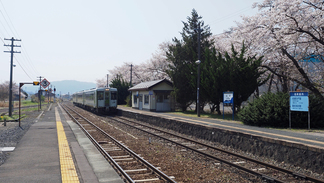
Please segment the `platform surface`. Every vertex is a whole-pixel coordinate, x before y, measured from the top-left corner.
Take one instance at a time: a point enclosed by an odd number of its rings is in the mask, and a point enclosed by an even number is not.
[[[39,118],[35,119],[36,122],[32,125],[11,153],[9,157],[0,167],[0,182],[12,183],[23,182],[86,182],[122,183],[123,181],[110,165],[100,154],[76,124],[70,120],[70,119],[58,104],[52,104],[40,114]]]
[[[131,107],[118,106],[119,110],[131,111],[135,113],[141,113],[147,115],[163,117],[163,118],[170,119],[180,120],[192,123],[206,125],[217,128],[246,133],[258,136],[267,137],[280,140],[293,142],[302,144],[306,146],[316,146],[324,149],[324,130],[318,130],[317,132],[305,130],[301,130],[297,131],[286,129],[280,129],[266,128],[253,126],[245,125],[240,122],[236,121],[217,119],[206,118],[200,117],[190,117],[170,112],[154,112],[129,108]]]

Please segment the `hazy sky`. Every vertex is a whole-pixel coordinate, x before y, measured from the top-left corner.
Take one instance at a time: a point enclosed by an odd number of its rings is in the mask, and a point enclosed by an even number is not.
[[[218,34],[235,25],[234,21],[241,21],[240,15],[253,15],[258,11],[252,8],[253,2],[262,2],[258,0],[150,0],[66,0],[49,1],[45,0],[0,0],[0,37],[2,41],[0,48],[0,83],[10,80],[10,53],[2,52],[9,49],[2,45],[11,43],[3,39],[14,37],[23,41],[14,44],[23,46],[14,49],[22,54],[15,54],[14,64],[16,65],[13,78],[16,83],[36,80],[40,75],[50,81],[73,80],[93,82],[97,79],[105,78],[108,70],[121,65],[125,62],[130,62],[134,64],[140,64],[150,59],[152,54],[157,50],[160,43],[171,40],[175,37],[180,37],[179,33],[183,27],[182,21],[187,21],[187,17],[191,15],[191,10],[195,9],[203,18],[205,24],[209,25],[213,34]]]

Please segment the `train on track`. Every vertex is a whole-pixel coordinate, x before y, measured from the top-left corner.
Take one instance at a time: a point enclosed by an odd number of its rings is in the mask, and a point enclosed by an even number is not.
[[[111,114],[117,112],[117,89],[115,88],[92,88],[94,89],[80,91],[73,94],[72,97],[73,104],[75,105],[86,109],[97,113],[107,113]]]

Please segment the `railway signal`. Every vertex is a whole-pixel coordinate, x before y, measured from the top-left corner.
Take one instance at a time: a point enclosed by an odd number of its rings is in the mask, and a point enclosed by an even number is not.
[[[47,80],[46,79],[45,77],[40,83],[40,84],[45,90],[50,84],[51,83]]]
[[[34,80],[33,85],[39,85],[40,82],[36,81],[35,82]]]

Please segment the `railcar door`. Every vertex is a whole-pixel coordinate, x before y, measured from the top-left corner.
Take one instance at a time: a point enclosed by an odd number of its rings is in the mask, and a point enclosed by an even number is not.
[[[109,93],[110,95],[109,91],[106,91],[105,94],[105,106],[108,107],[109,107],[110,100],[110,96]]]
[[[98,100],[97,103],[98,106],[96,107],[101,108],[105,107],[104,92],[105,91],[97,91],[97,97],[98,95],[97,100]]]

